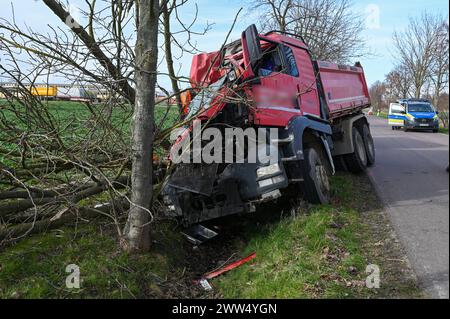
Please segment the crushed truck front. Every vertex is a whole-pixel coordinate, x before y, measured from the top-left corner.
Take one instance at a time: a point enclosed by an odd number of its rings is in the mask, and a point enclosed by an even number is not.
[[[328,176],[334,173],[332,128],[331,121],[335,118],[357,112],[370,104],[362,67],[349,67],[344,71],[342,67],[313,62],[305,42],[274,31],[260,36],[252,25],[242,35],[241,39],[223,47],[221,51],[194,56],[191,72],[191,99],[186,107],[185,125],[173,138],[175,142],[171,152],[172,172],[163,189],[163,198],[171,216],[180,217],[187,225],[232,214],[254,211],[258,204],[281,197],[283,192],[291,185],[298,188],[297,192],[304,192],[313,203],[328,202],[330,193]],[[332,73],[352,87],[341,92],[330,83],[335,83]],[[220,140],[220,154],[216,154],[216,140]],[[332,100],[341,100],[339,113],[338,105]],[[232,152],[226,147],[231,145]],[[322,70],[325,76],[321,80]]]

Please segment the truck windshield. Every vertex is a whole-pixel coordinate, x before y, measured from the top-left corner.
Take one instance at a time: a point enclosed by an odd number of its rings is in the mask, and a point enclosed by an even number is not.
[[[209,108],[212,101],[217,95],[217,93],[224,84],[226,79],[226,75],[218,81],[212,84],[207,88],[201,90],[195,97],[192,101],[189,109],[189,113],[187,117],[189,119],[195,116],[200,110]]]
[[[424,112],[428,113],[430,112],[434,112],[434,110],[431,104],[427,103],[414,103],[408,105],[408,110],[410,113],[413,112]]]

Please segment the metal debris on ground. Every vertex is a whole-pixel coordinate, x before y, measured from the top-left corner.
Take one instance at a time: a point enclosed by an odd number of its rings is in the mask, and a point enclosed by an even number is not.
[[[209,282],[207,281],[209,280],[203,279],[199,281],[200,285],[202,286],[204,290],[209,291],[211,291],[213,289]]]
[[[188,241],[196,246],[200,245],[212,239],[217,236],[219,234],[201,225],[196,225],[182,232],[183,236],[184,235]]]
[[[256,258],[256,252],[244,258],[222,267],[206,274],[199,280],[198,281],[194,281],[194,283],[199,284],[206,290],[209,291],[213,289],[209,282],[208,281],[234,269],[243,265]]]
[[[245,264],[252,260],[256,257],[256,253],[252,253],[251,255],[228,265],[211,272],[203,276],[203,279],[212,279],[217,277],[221,275]]]

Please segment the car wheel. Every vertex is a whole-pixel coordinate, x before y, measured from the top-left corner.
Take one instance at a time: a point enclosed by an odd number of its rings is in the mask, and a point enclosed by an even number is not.
[[[408,132],[409,130],[407,127],[407,125],[405,121],[404,123],[403,130],[404,132]]]

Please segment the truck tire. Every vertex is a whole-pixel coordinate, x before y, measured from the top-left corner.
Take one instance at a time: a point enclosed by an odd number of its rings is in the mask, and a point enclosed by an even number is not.
[[[367,159],[367,166],[370,167],[374,165],[376,160],[376,155],[375,146],[371,132],[369,127],[366,123],[365,125],[364,123],[362,133],[363,131],[363,138],[366,151]]]
[[[367,167],[367,158],[366,149],[364,144],[364,140],[361,134],[357,128],[353,127],[352,131],[354,152],[345,156],[347,166],[350,172],[355,173],[361,173],[365,171]]]
[[[304,181],[302,184],[302,190],[307,201],[313,204],[327,204],[330,202],[331,194],[331,190],[329,178],[331,169],[326,156],[321,146],[316,144],[314,144],[305,148],[304,152],[305,158],[303,168]]]

